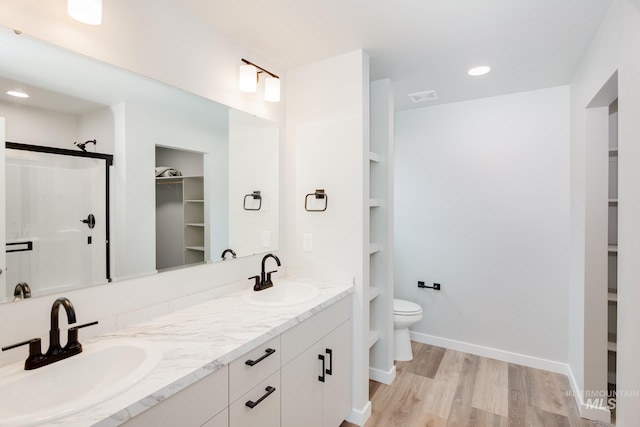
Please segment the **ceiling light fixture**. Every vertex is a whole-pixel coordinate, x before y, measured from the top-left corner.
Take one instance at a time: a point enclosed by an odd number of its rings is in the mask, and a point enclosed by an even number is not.
[[[67,14],[77,21],[91,25],[100,25],[102,22],[102,0],[67,0]]]
[[[491,68],[488,66],[478,66],[472,68],[468,70],[468,75],[473,76],[481,76],[486,74],[490,72]]]
[[[260,74],[265,73],[269,75],[265,80],[265,92],[264,97],[267,102],[280,102],[280,81],[278,76],[263,68],[243,58],[242,59],[243,65],[240,66],[239,73],[239,90],[246,92],[256,92]]]
[[[25,92],[17,90],[10,90],[6,91],[6,93],[11,96],[13,96],[19,98],[29,98],[29,95]]]

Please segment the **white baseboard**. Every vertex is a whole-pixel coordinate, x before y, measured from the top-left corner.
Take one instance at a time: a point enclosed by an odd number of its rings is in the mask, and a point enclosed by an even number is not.
[[[611,417],[610,411],[606,406],[606,398],[602,401],[598,400],[592,400],[585,403],[583,397],[583,393],[579,388],[569,364],[535,357],[473,344],[443,338],[416,332],[410,331],[410,336],[413,341],[445,348],[525,366],[557,373],[562,374],[568,377],[574,398],[579,409],[582,417],[589,419],[610,423]]]
[[[389,385],[392,383],[396,376],[396,368],[394,364],[389,371],[385,372],[385,371],[369,367],[369,378],[372,380]]]
[[[410,331],[410,336],[413,341],[441,347],[507,362],[544,370],[556,373],[560,373],[568,376],[568,364],[521,354],[492,348],[444,338],[429,335]]]
[[[371,415],[371,402],[367,401],[366,405],[362,408],[360,410],[353,408],[345,420],[350,423],[363,427]]]
[[[582,417],[587,419],[600,421],[609,424],[611,421],[611,414],[610,410],[607,406],[607,398],[594,400],[585,403],[582,391],[578,385],[572,370],[570,366],[568,366],[568,372],[567,376],[572,390],[573,395]]]

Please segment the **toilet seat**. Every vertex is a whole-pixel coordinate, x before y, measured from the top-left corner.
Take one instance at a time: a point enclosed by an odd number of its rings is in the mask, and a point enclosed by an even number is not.
[[[422,307],[417,304],[412,302],[399,299],[394,299],[393,310],[394,315],[407,316],[411,316],[415,315],[422,314]]]

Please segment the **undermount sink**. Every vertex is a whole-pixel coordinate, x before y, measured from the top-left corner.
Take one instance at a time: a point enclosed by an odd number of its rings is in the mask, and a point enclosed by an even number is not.
[[[315,298],[319,295],[319,289],[315,286],[308,283],[300,282],[284,282],[282,283],[276,283],[273,287],[260,291],[255,291],[251,290],[243,295],[243,299],[246,303],[257,306],[270,307],[283,307],[307,302]]]
[[[123,340],[122,341],[104,342],[85,345],[82,353],[69,358],[35,370],[25,371],[22,363],[0,368],[0,426],[9,426],[13,427],[39,425],[58,418],[64,417],[102,402],[128,389],[147,375],[155,368],[161,359],[161,351],[149,344]]]

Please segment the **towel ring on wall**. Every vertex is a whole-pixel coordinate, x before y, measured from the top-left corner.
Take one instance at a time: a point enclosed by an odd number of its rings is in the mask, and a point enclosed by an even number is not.
[[[322,212],[326,211],[328,204],[328,195],[326,194],[324,189],[317,189],[314,193],[310,193],[305,196],[305,210],[309,212]],[[309,209],[308,204],[308,200],[310,196],[315,196],[315,199],[324,199],[324,207],[321,209]]]
[[[254,191],[250,194],[248,194],[244,196],[243,205],[244,210],[253,211],[257,211],[261,209],[262,201],[261,191]],[[250,198],[254,200],[259,200],[259,204],[257,208],[247,208],[247,198]]]

